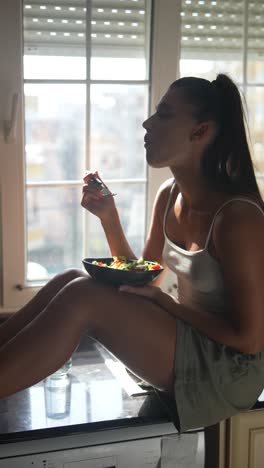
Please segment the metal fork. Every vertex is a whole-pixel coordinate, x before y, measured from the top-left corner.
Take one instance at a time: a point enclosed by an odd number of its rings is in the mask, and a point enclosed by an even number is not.
[[[93,184],[100,189],[101,192],[103,197],[108,196],[108,195],[115,196],[116,194],[111,192],[100,179],[93,175],[91,177],[89,182]]]

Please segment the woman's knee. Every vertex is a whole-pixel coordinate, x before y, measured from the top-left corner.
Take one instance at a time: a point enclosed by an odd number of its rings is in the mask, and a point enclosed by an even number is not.
[[[113,293],[113,289],[94,280],[88,275],[81,277],[76,278],[66,285],[61,292],[62,296],[61,298],[66,307],[73,308],[76,318],[80,315],[89,318],[89,323],[94,329],[105,327],[107,322],[106,318],[109,317],[109,309],[108,311],[109,300],[113,299],[112,295]],[[112,322],[108,322],[108,326]]]
[[[96,299],[96,291],[98,288],[98,284],[87,275],[81,276],[76,275],[76,277],[72,271],[68,276],[69,280],[63,289],[62,293],[66,301],[69,301],[69,304],[74,304],[76,308],[85,307],[89,309]],[[78,272],[75,270],[76,274]]]
[[[75,269],[71,268],[66,270],[61,273],[58,274],[55,278],[65,284],[65,285],[78,278],[87,277],[87,274],[83,271],[79,269]]]

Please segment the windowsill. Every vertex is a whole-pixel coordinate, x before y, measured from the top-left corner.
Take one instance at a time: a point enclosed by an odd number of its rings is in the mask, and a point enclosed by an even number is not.
[[[5,310],[1,310],[0,308],[0,325],[1,323],[1,322],[9,318],[14,314],[15,314],[16,310],[11,310],[9,311]]]
[[[0,441],[21,440],[26,438],[47,437],[60,433],[65,435],[80,431],[92,432],[112,428],[155,424],[169,426],[171,432],[175,433],[175,428],[156,394],[151,389],[147,390],[141,387],[137,383],[126,371],[123,365],[119,365],[115,358],[88,336],[83,335],[77,350],[73,353],[72,364],[67,375],[50,376],[42,381],[30,387],[0,401]]]

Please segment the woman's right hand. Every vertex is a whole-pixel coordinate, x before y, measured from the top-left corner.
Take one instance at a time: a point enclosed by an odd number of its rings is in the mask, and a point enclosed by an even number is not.
[[[101,219],[101,221],[111,218],[112,214],[116,211],[116,207],[114,199],[112,195],[103,196],[101,192],[100,188],[91,182],[91,177],[94,176],[102,181],[97,171],[94,173],[90,172],[86,173],[83,179],[84,183],[82,187],[82,194],[81,206],[88,210],[90,212],[95,215]]]

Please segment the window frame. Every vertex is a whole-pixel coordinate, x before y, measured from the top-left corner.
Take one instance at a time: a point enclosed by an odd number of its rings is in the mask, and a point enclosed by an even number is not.
[[[1,254],[1,300],[0,313],[12,313],[29,301],[40,288],[40,284],[32,285],[23,283],[26,276],[26,235],[24,214],[26,205],[24,185],[25,177],[24,142],[23,45],[23,31],[22,27],[23,5],[21,0],[15,0],[11,3],[7,0],[0,5],[0,18],[4,18],[0,28],[0,49],[1,63],[0,80],[1,85],[0,98],[1,102],[0,117],[2,124],[0,131],[0,152],[2,156],[0,164],[1,172]],[[150,99],[149,112],[152,113],[158,101],[170,83],[178,77],[180,52],[180,18],[181,0],[153,0],[152,9],[152,17],[150,75]],[[153,203],[157,190],[161,183],[172,174],[166,169],[157,170],[147,167],[146,206],[146,226],[150,222]],[[18,94],[18,107],[17,120],[14,130],[14,136],[7,142],[4,122],[10,119],[13,94]]]

